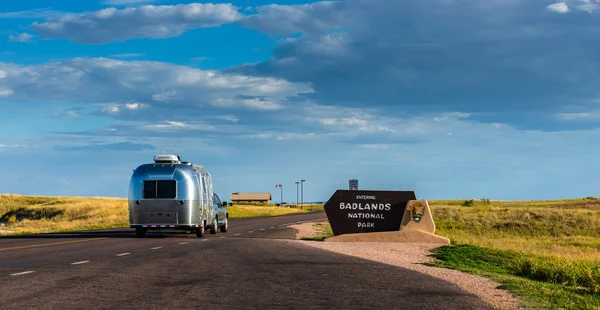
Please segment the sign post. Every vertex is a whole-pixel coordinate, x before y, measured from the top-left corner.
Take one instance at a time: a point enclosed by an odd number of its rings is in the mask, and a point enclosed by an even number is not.
[[[395,231],[399,231],[407,204],[411,200],[417,200],[414,191],[391,191],[369,190],[337,190],[327,202],[324,207],[327,216],[332,228],[334,235],[374,232]]]

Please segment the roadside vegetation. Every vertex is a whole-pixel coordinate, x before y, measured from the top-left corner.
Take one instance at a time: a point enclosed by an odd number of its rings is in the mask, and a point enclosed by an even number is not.
[[[301,238],[301,240],[322,241],[323,241],[327,238],[333,236],[333,232],[332,231],[331,226],[328,221],[324,221],[326,222],[319,222],[312,224],[315,229],[315,233],[311,236],[309,237],[305,237]]]
[[[127,199],[118,198],[57,197],[9,195],[0,195],[0,236],[6,235],[61,232],[125,227],[129,227]],[[306,206],[302,209],[294,208],[277,207],[273,205],[254,206],[244,205],[227,206],[231,218],[244,218],[262,216],[272,216],[296,213],[302,213],[310,211]]]
[[[436,266],[456,269],[490,277],[502,284],[504,288],[521,298],[525,307],[549,309],[600,309],[600,199],[588,197],[583,199],[576,199],[545,201],[496,201],[485,199],[451,200],[429,201],[436,225],[436,234],[450,238],[453,243],[449,246],[439,247],[432,255],[438,259]],[[313,240],[322,240],[332,235],[330,228],[321,230],[326,236],[321,235]],[[329,224],[321,222],[321,226]]]

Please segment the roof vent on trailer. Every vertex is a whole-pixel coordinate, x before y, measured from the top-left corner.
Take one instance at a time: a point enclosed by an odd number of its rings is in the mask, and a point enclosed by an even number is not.
[[[157,163],[180,164],[180,157],[176,155],[168,154],[170,155],[155,155],[154,158],[154,162]]]

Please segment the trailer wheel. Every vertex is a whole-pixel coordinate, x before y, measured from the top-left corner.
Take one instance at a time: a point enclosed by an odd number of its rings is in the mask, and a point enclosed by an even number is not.
[[[199,238],[204,238],[205,235],[204,222],[203,220],[202,223],[199,225],[198,226],[196,230],[196,236]]]
[[[142,237],[146,235],[147,229],[145,228],[136,228],[135,232],[138,237]]]
[[[215,217],[212,222],[210,230],[210,234],[216,234],[217,232],[217,226],[218,224],[217,217]]]
[[[228,228],[228,219],[229,218],[225,217],[223,224],[220,228],[221,232],[227,232]]]

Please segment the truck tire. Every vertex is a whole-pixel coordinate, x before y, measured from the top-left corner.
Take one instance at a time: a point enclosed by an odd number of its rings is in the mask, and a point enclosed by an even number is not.
[[[202,223],[198,225],[197,229],[196,230],[196,236],[199,238],[204,238],[205,236],[204,221],[202,221]]]
[[[217,229],[218,221],[217,217],[215,217],[212,222],[210,230],[210,234],[215,234],[217,233]]]
[[[136,228],[135,231],[137,237],[144,237],[147,231],[147,229],[145,228]]]
[[[227,233],[228,227],[228,219],[229,218],[225,217],[223,224],[220,228],[220,231],[225,233],[226,231]]]

